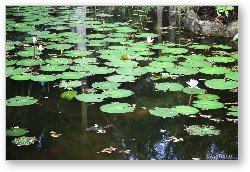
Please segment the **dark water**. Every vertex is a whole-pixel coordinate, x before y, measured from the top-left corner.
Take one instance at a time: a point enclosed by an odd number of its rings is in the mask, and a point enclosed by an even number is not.
[[[7,128],[18,126],[29,129],[28,136],[34,136],[42,140],[30,146],[17,147],[10,142],[14,138],[7,137],[6,159],[11,160],[57,160],[105,160],[109,159],[132,160],[149,160],[153,159],[162,160],[191,160],[192,158],[209,159],[238,159],[238,124],[226,120],[227,109],[205,110],[201,110],[199,114],[210,115],[214,118],[222,120],[218,122],[198,116],[194,117],[190,117],[183,115],[173,118],[162,118],[150,115],[148,110],[155,107],[172,107],[178,105],[187,105],[189,100],[189,95],[182,92],[170,92],[164,93],[154,91],[152,83],[145,82],[148,75],[144,75],[132,83],[123,83],[120,88],[129,89],[135,94],[127,98],[117,99],[115,101],[119,102],[124,102],[137,105],[134,113],[118,114],[110,114],[101,112],[99,107],[103,105],[114,101],[114,99],[108,99],[100,103],[82,103],[74,99],[70,101],[62,99],[59,96],[66,90],[56,87],[59,81],[42,84],[38,82],[26,81],[16,81],[6,78],[7,99],[17,95],[24,96],[32,96],[39,100],[37,104],[19,107],[7,107],[6,118],[6,124]],[[184,30],[182,26],[171,29],[167,29],[161,33],[157,26],[169,27],[169,12],[166,6],[163,10],[162,15],[151,9],[146,15],[132,15],[139,13],[130,8],[124,11],[118,9],[113,11],[113,17],[105,18],[105,22],[109,23],[116,22],[124,22],[132,19],[131,25],[139,30],[143,27],[149,29],[147,32],[160,33],[159,41],[168,41],[185,44],[189,41],[204,44],[227,44],[231,45],[229,39],[197,36]],[[186,126],[198,124],[205,125],[213,125],[222,132],[217,136],[191,136],[184,130]],[[226,103],[237,102],[237,93],[230,91],[219,91],[207,88],[201,80],[200,87],[206,89],[208,93],[220,95],[220,101]],[[175,80],[184,86],[189,79],[207,79],[216,77],[200,74],[188,76],[182,76]],[[94,132],[87,132],[86,129],[96,124],[101,126],[114,125],[108,129],[106,134],[98,134]],[[98,81],[105,81],[105,77],[110,75],[95,75],[85,79],[88,88],[91,88],[91,84]],[[94,33],[91,29],[79,28],[71,28],[71,31],[86,34]],[[22,39],[22,34],[7,32],[7,38],[15,40],[19,35],[18,39]],[[184,138],[182,142],[166,141],[171,135],[180,138]],[[111,147],[118,148],[110,154],[101,152],[102,150]],[[54,138],[50,136],[50,131],[55,131],[62,134],[59,138]],[[75,44],[74,49],[91,49],[83,44],[79,45]],[[206,52],[197,49],[195,53],[202,53],[206,55],[211,55],[211,52]],[[94,8],[89,7],[93,12],[82,15],[90,16],[94,16]],[[81,88],[77,88],[77,92],[81,92]],[[171,81],[171,79],[167,79],[163,81]],[[162,128],[165,132],[159,132]],[[8,13],[7,18],[12,16]],[[60,15],[56,13],[52,15]],[[238,51],[234,49],[230,51]]]

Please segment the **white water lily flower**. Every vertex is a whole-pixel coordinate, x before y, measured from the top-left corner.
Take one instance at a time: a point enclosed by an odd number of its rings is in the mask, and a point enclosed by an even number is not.
[[[150,38],[152,37],[147,37],[147,43],[149,43],[149,44],[153,42],[154,39]]]
[[[42,45],[39,45],[38,49],[40,50],[38,51],[42,51],[44,49]]]
[[[197,80],[191,79],[189,80],[191,81],[185,82],[190,86],[188,87],[193,88],[197,87],[197,86],[199,82]]]
[[[97,128],[98,126],[99,125],[95,124],[94,127]]]
[[[33,42],[34,44],[37,40],[37,39],[34,35],[33,37]]]

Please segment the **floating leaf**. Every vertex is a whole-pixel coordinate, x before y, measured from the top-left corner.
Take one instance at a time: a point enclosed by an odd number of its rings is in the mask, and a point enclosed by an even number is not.
[[[6,60],[6,66],[10,66],[16,64],[16,60]]]
[[[85,77],[86,76],[88,75],[84,72],[64,72],[61,74],[57,74],[56,76],[57,78],[66,79],[81,79]]]
[[[238,81],[238,74],[239,76],[238,72],[229,72],[227,73],[226,73],[225,77],[231,79],[235,81]]]
[[[220,97],[214,94],[199,94],[201,95],[197,95],[196,97],[201,100],[218,100]]]
[[[234,58],[230,57],[219,56],[215,56],[213,57],[208,57],[207,60],[213,62],[226,63],[230,62],[234,62],[236,60]]]
[[[233,106],[229,108],[228,107],[229,113],[229,114],[233,116],[238,117],[238,107],[234,106]]]
[[[212,66],[212,64],[206,61],[196,60],[187,60],[184,62],[180,62],[179,64],[183,66],[192,67],[196,67],[194,68],[198,67],[200,68],[203,67],[207,67],[208,68]]]
[[[118,74],[123,75],[140,76],[147,73],[147,69],[143,67],[139,67],[135,68],[118,68],[116,71]]]
[[[36,139],[35,137],[29,137],[23,136],[21,137],[16,138],[11,142],[14,144],[18,146],[27,146],[31,145],[35,143]]]
[[[48,49],[63,50],[71,48],[73,45],[69,44],[52,44],[45,47]]]
[[[182,75],[180,74],[187,75],[191,75],[195,74],[199,72],[197,69],[189,67],[183,66],[177,66],[179,67],[169,68],[171,69],[167,69],[165,70],[173,74],[177,74]]]
[[[113,89],[115,90],[110,90],[103,92],[104,95],[108,97],[115,98],[119,98],[128,97],[132,95],[133,93],[132,91],[124,89]]]
[[[77,100],[85,102],[102,102],[105,97],[106,99],[106,96],[102,94],[80,94],[75,96]]]
[[[192,126],[187,126],[185,130],[191,135],[205,136],[206,135],[210,136],[214,135],[218,135],[220,134],[220,130],[215,129],[215,127],[213,126],[201,125],[203,126],[199,125],[190,125]]]
[[[94,83],[93,82],[92,87],[97,89],[106,90],[118,88],[121,84],[116,82],[104,81],[106,82],[100,82]]]
[[[179,91],[183,89],[184,88],[181,84],[175,83],[166,82],[164,83],[157,83],[155,86],[156,89],[163,91]]]
[[[113,113],[125,113],[132,112],[134,111],[134,107],[131,105],[127,103],[113,103],[109,104],[106,104],[101,106],[100,108],[102,112]]]
[[[65,51],[64,54],[66,56],[76,57],[77,56],[87,56],[91,54],[92,54],[92,52],[85,50],[72,50],[70,51]]]
[[[194,107],[181,105],[182,106],[176,106],[172,108],[174,110],[178,113],[186,115],[195,114],[199,112],[199,110],[195,108]]]
[[[42,66],[41,65],[40,70],[45,71],[55,72],[58,71],[64,71],[68,69],[69,67],[70,66],[62,65],[49,65],[45,66]]]
[[[172,118],[178,115],[178,111],[177,113],[174,109],[166,108],[162,108],[156,107],[156,108],[149,110],[150,114],[164,118],[172,117]]]
[[[223,79],[210,79],[212,80],[207,80],[205,83],[206,86],[213,89],[221,89],[219,90],[233,89],[238,87],[238,82],[234,81],[226,81]]]
[[[209,74],[224,74],[229,72],[230,70],[228,68],[224,67],[207,67],[200,69],[201,74],[202,73]]]
[[[53,81],[57,79],[58,78],[52,75],[45,75],[41,74],[43,75],[37,75],[32,77],[31,80],[39,82],[48,82]]]
[[[136,81],[136,77],[132,76],[120,75],[114,75],[107,77],[107,80],[113,82],[134,82],[135,79]]]
[[[27,97],[16,96],[16,97],[8,99],[7,101],[6,99],[6,106],[22,106],[34,104],[39,100],[32,98],[34,97],[25,96]]]
[[[28,71],[28,69],[26,68],[15,68],[14,70],[14,67],[6,67],[6,76],[8,76],[22,74]]]
[[[160,36],[158,34],[150,33],[141,33],[137,35],[134,35],[139,38],[144,38],[151,37],[152,38]]]
[[[198,88],[192,87],[194,88],[186,87],[182,90],[182,91],[188,94],[203,94],[207,91],[204,89]]]
[[[149,62],[149,66],[157,68],[165,68],[169,69],[174,67],[174,63],[170,62],[162,62],[154,61],[150,63]]]
[[[214,48],[223,49],[232,49],[232,47],[225,45],[220,45],[222,44],[218,45],[213,45]]]
[[[209,109],[217,109],[222,108],[224,107],[223,103],[218,102],[218,101],[202,100],[198,100],[193,102],[194,103],[193,106],[199,108],[208,110]]]
[[[45,62],[53,65],[65,65],[69,64],[73,62],[71,59],[63,58],[51,58],[46,60],[45,61]]]
[[[61,98],[69,100],[72,100],[75,96],[77,93],[77,91],[65,91],[67,92],[63,92],[61,95]]]
[[[44,63],[44,61],[42,60],[30,59],[26,59],[24,60],[19,60],[17,63],[17,65],[26,66],[31,66],[40,65]]]
[[[82,85],[82,81],[76,81],[78,80],[74,81],[68,81],[68,82],[64,80],[63,79],[59,85],[60,88],[73,88],[80,87]]]
[[[164,48],[162,51],[162,53],[177,54],[183,54],[188,52],[188,49],[184,48],[174,48],[166,47],[168,48]]]
[[[22,81],[23,80],[29,80],[34,76],[31,74],[19,74],[11,76],[11,79],[16,80]]]
[[[195,44],[190,46],[189,47],[189,48],[198,49],[199,50],[208,49],[211,47],[209,45],[205,45]]]
[[[7,136],[20,136],[25,135],[28,131],[25,129],[17,127],[12,127],[12,128],[6,131]]]

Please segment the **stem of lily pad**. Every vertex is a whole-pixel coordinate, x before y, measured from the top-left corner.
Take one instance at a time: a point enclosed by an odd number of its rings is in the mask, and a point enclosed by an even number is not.
[[[190,94],[190,96],[188,106],[190,105],[192,97],[192,94]]]
[[[150,49],[148,49],[148,60],[149,62],[149,57]]]
[[[63,52],[63,51],[62,49],[61,52],[61,56]]]

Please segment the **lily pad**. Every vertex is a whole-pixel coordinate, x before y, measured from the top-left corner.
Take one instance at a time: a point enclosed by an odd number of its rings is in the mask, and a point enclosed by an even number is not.
[[[137,78],[133,76],[119,75],[114,75],[107,77],[107,80],[113,82],[134,82]]]
[[[25,80],[29,80],[34,76],[31,74],[19,74],[11,76],[11,79],[20,81]]]
[[[208,57],[207,60],[213,62],[223,63],[234,62],[235,60],[235,59],[231,57],[219,56],[216,56],[212,57]]]
[[[64,71],[68,69],[69,67],[70,66],[62,65],[45,65],[47,66],[42,66],[41,65],[40,70],[45,71],[55,72],[58,71]]]
[[[101,102],[105,100],[103,99],[107,97],[106,96],[102,94],[80,94],[75,96],[77,100],[85,102]]]
[[[6,67],[6,76],[16,75],[21,74],[23,74],[29,70],[26,68],[15,68],[14,70],[14,67]]]
[[[87,56],[91,54],[92,54],[92,52],[85,50],[72,50],[70,51],[65,51],[64,54],[66,56],[76,57],[79,56]]]
[[[25,129],[17,127],[12,127],[12,128],[6,131],[7,136],[15,136],[13,137],[25,135],[28,131]]]
[[[6,62],[6,66],[11,66],[15,64],[16,64],[16,60],[7,60]]]
[[[118,68],[116,71],[118,74],[123,75],[139,76],[140,76],[147,73],[148,72],[146,68],[142,67],[138,67],[136,68]]]
[[[6,106],[22,106],[34,104],[39,100],[32,98],[34,97],[25,96],[27,97],[16,96],[16,97],[8,99],[7,101],[6,99]]]
[[[20,60],[15,64],[22,66],[34,66],[43,64],[45,62],[43,60],[29,59],[23,59],[25,60]]]
[[[178,111],[177,113],[174,109],[166,108],[162,108],[156,107],[156,108],[149,110],[150,114],[164,118],[168,118],[170,117],[172,118],[178,115]]]
[[[29,137],[23,136],[21,137],[16,138],[11,142],[14,144],[18,146],[27,146],[31,145],[35,143],[36,139],[35,137]]]
[[[150,33],[141,33],[137,35],[134,35],[139,38],[144,38],[151,37],[152,38],[160,36],[158,34]]]
[[[179,66],[177,67],[166,69],[166,71],[171,73],[173,74],[175,74],[182,75],[180,74],[185,75],[191,75],[195,74],[199,72],[197,69],[189,67],[183,66]]]
[[[72,100],[75,96],[77,93],[77,91],[65,91],[67,92],[63,92],[61,95],[61,98],[68,100]]]
[[[73,62],[71,59],[65,58],[49,58],[51,59],[46,59],[45,62],[53,65],[65,65],[69,64]]]
[[[203,94],[207,91],[204,89],[198,88],[192,87],[194,88],[186,87],[182,90],[184,93],[191,94]]]
[[[179,91],[183,89],[184,88],[181,84],[175,83],[166,82],[164,83],[157,83],[155,86],[156,89],[163,91]]]
[[[128,97],[132,95],[133,93],[132,91],[124,89],[116,89],[112,90],[108,90],[103,92],[104,95],[108,97],[115,98],[119,98]]]
[[[193,102],[193,106],[199,108],[208,110],[209,109],[217,109],[222,108],[224,107],[223,103],[217,101],[203,100],[198,100]]]
[[[192,126],[187,126],[185,130],[191,135],[203,136],[207,135],[209,136],[218,135],[220,134],[220,130],[215,129],[215,127],[214,126],[202,125],[190,125]]]
[[[132,112],[134,111],[134,107],[131,105],[127,103],[113,103],[109,104],[106,104],[101,106],[100,109],[102,112],[113,113],[125,113]]]
[[[45,75],[41,74],[43,75],[37,75],[32,77],[31,80],[39,82],[47,82],[54,81],[58,78],[53,75]]]
[[[231,70],[225,67],[206,67],[201,69],[200,70],[201,73],[210,74],[224,74],[229,72]]]
[[[97,82],[92,84],[92,87],[98,89],[104,90],[108,90],[111,89],[111,90],[119,87],[121,84],[116,82],[104,81],[106,82]]]
[[[228,107],[229,113],[232,117],[233,116],[238,117],[238,107],[234,106],[233,106],[229,108]]]
[[[221,45],[213,45],[214,48],[223,49],[227,49],[225,50],[232,49],[232,47],[225,45],[219,44]]]
[[[166,69],[173,68],[175,66],[174,63],[170,62],[162,62],[154,61],[150,63],[149,62],[149,66],[157,68],[168,68]]]
[[[213,89],[225,90],[228,89],[233,89],[238,87],[238,82],[234,81],[226,81],[223,79],[210,79],[212,80],[207,80],[205,83],[206,86]]]
[[[182,106],[176,106],[172,108],[174,110],[178,113],[186,115],[195,114],[199,112],[199,110],[195,108],[194,107],[181,105]]]
[[[162,48],[162,53],[177,54],[183,54],[188,52],[188,49],[184,48],[176,48],[168,47],[163,49]]]
[[[63,50],[71,48],[73,45],[69,44],[52,44],[45,47],[48,49]]]
[[[199,44],[195,44],[188,47],[191,48],[200,50],[209,49],[211,46],[203,44],[204,45]]]
[[[213,65],[212,64],[206,61],[196,60],[187,60],[184,62],[180,62],[179,64],[183,66],[191,67],[195,68],[199,67],[200,68],[205,67],[209,68]]]
[[[88,75],[84,72],[64,72],[61,74],[57,74],[56,76],[57,78],[66,79],[81,79],[85,77],[86,76]]]
[[[60,88],[73,88],[80,87],[82,85],[82,81],[77,81],[79,80],[73,81],[68,81],[68,82],[64,80],[63,79],[59,85]]]
[[[239,76],[238,72],[230,72],[226,73],[225,77],[235,81],[238,81],[238,74]]]
[[[220,99],[220,97],[214,94],[199,94],[201,95],[197,95],[196,97],[201,100],[216,100]]]

